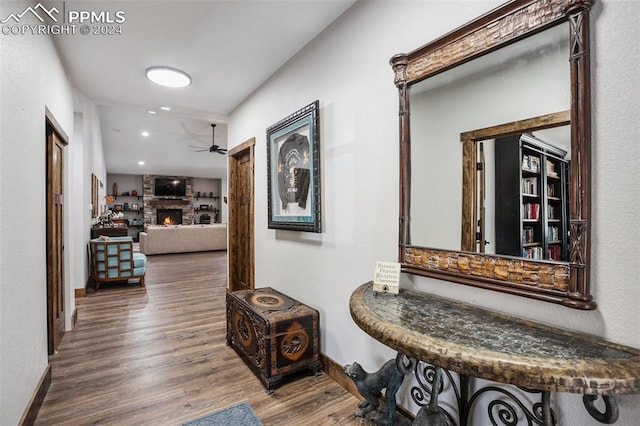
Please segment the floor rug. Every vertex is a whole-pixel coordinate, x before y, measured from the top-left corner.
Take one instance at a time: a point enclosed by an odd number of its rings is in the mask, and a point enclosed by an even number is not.
[[[263,424],[258,418],[250,405],[246,402],[241,403],[228,407],[216,412],[191,421],[183,424],[183,426],[230,426],[234,425],[241,426],[262,426]]]

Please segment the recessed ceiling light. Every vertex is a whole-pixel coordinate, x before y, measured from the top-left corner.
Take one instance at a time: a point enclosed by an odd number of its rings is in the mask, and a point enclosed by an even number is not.
[[[183,71],[174,68],[159,66],[146,68],[145,75],[150,81],[163,86],[177,88],[188,87],[191,83],[191,77]]]
[[[138,165],[142,166],[146,163],[144,161],[138,161]]]
[[[143,135],[141,136],[147,137],[151,134],[147,131],[143,131],[141,134]]]
[[[151,114],[156,114],[156,111],[153,110],[149,110],[148,113]]]
[[[161,109],[165,111],[170,111],[171,109],[170,107],[162,106]]]

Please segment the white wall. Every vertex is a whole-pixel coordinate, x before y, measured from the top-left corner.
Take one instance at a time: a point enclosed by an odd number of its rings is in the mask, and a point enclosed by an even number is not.
[[[74,207],[69,210],[69,223],[82,225],[67,227],[73,240],[69,247],[68,258],[74,260],[71,264],[71,271],[70,284],[75,289],[84,289],[89,275],[89,264],[85,246],[90,238],[90,228],[96,221],[91,215],[91,190],[92,174],[96,175],[102,183],[106,183],[106,168],[104,159],[101,129],[98,107],[83,94],[76,89],[74,93],[74,136],[68,150],[73,159],[69,173],[72,184],[75,189],[72,193],[66,192],[70,199],[69,203]],[[103,197],[106,193],[106,185],[99,189],[98,205],[106,204]],[[67,323],[67,330],[71,327],[71,323]],[[71,298],[71,292],[67,295]]]
[[[45,107],[49,109],[70,140],[65,152],[65,277],[65,324],[68,329],[75,306],[74,288],[83,288],[86,280],[86,242],[89,236],[91,171],[104,174],[104,160],[101,143],[96,137],[100,132],[95,106],[81,95],[74,92],[56,53],[51,38],[44,36],[8,36],[3,34],[0,38],[0,317],[0,425],[17,425],[47,367],[46,228]],[[27,2],[2,2],[0,16],[25,9]],[[83,117],[85,124],[81,127],[74,122],[74,103],[80,113],[76,118]],[[81,128],[86,130],[85,135],[75,135]]]
[[[3,37],[1,39],[0,84],[2,109],[0,131],[2,135],[0,149],[0,232],[2,236],[0,242],[0,369],[2,376],[0,383],[0,424],[15,425],[47,366],[46,236],[45,105],[50,110],[67,135],[73,135],[73,99],[71,89],[49,39],[45,37]]]
[[[311,43],[230,115],[229,143],[232,147],[253,136],[257,137],[255,177],[256,286],[271,286],[319,309],[321,316],[322,351],[342,365],[357,360],[368,370],[373,370],[395,354],[366,335],[352,322],[348,307],[349,294],[358,286],[372,278],[375,261],[397,259],[398,191],[398,101],[388,60],[392,55],[413,49],[496,7],[501,1],[403,2],[401,11],[396,1],[357,2],[341,19]],[[638,30],[634,17],[640,15],[640,3],[606,0],[595,5],[593,86],[594,100],[592,283],[599,310],[586,312],[435,280],[416,279],[403,284],[574,330],[583,331],[640,348],[640,289],[637,285],[640,229],[634,222],[640,209],[637,159],[640,155],[637,127],[639,89],[637,72]],[[265,128],[316,99],[320,99],[323,231],[320,235],[267,229],[266,158]],[[585,413],[580,395],[558,395],[554,399],[560,424],[599,424]],[[620,425],[635,425],[640,417],[640,396],[620,396]]]
[[[130,193],[135,189],[140,197],[143,195],[143,179],[142,175],[126,174],[118,174],[108,173],[105,185],[106,193],[113,194],[113,187],[114,183],[117,184],[117,189],[118,193],[117,195],[126,192]]]

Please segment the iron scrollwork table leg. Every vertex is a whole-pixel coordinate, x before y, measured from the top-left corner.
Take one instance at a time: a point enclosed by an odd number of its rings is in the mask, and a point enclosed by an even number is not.
[[[619,414],[617,400],[614,395],[606,395],[602,396],[605,406],[605,411],[601,412],[595,407],[594,402],[598,397],[595,395],[583,395],[583,403],[588,413],[595,419],[601,423],[606,424],[612,424],[616,422]]]
[[[469,376],[459,375],[457,383],[451,372],[423,362],[415,362],[415,375],[417,386],[411,387],[411,395],[414,402],[421,407],[413,424],[417,426],[431,424],[424,421],[420,414],[428,412],[433,413],[440,412],[446,422],[434,424],[468,426],[471,420],[472,408],[481,397],[490,392],[497,393],[497,397],[488,403],[487,413],[492,425],[502,424],[509,426],[519,424],[519,414],[530,425],[551,426],[555,425],[556,419],[551,406],[551,392],[518,388],[522,391],[531,394],[540,393],[540,402],[533,403],[530,409],[513,392],[498,386],[485,386],[471,393],[472,381]],[[611,395],[602,396],[605,406],[604,411],[600,411],[593,402],[599,397],[595,395],[583,395],[583,403],[588,413],[597,421],[604,424],[612,424],[617,421],[619,412],[615,396]],[[438,406],[438,395],[448,389],[452,389],[456,400],[458,412],[458,420],[444,408]],[[441,382],[443,377],[448,379],[448,387]],[[426,402],[425,394],[429,394],[429,401]]]
[[[416,363],[415,374],[419,386],[414,386],[411,390],[411,394],[415,403],[423,407],[418,413],[414,425],[420,425],[433,424],[425,422],[421,415],[422,411],[434,412],[433,406],[437,404],[438,395],[448,388],[453,390],[457,404],[458,413],[458,419],[456,423],[455,417],[444,408],[438,406],[438,410],[441,414],[442,422],[435,424],[467,426],[471,421],[472,408],[479,399],[490,392],[498,394],[495,398],[487,404],[487,413],[492,425],[502,424],[510,426],[518,424],[521,415],[528,425],[552,426],[556,423],[550,404],[550,392],[533,391],[525,389],[520,390],[529,393],[541,393],[541,401],[529,408],[513,393],[503,388],[495,386],[485,386],[471,393],[472,381],[470,377],[465,375],[458,375],[458,384],[451,372],[425,363]],[[443,385],[438,382],[443,375],[447,377],[450,386]],[[424,403],[426,393],[430,395],[428,404]]]

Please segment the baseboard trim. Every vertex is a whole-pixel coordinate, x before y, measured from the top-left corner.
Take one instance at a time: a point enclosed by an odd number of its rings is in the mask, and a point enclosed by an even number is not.
[[[324,371],[335,381],[352,394],[358,398],[362,398],[357,389],[352,379],[344,373],[344,366],[342,366],[322,352],[320,355]]]
[[[24,426],[33,425],[37,417],[40,408],[51,384],[52,378],[51,367],[49,363],[46,368],[30,401],[26,408],[20,421],[18,424]]]
[[[322,352],[320,356],[323,366],[323,371],[335,381],[349,392],[358,398],[363,400],[363,398],[358,391],[352,379],[344,373],[344,369],[345,368]],[[409,410],[400,405],[397,405],[397,411],[404,417],[412,423],[415,417]],[[385,399],[383,395],[382,399]]]

